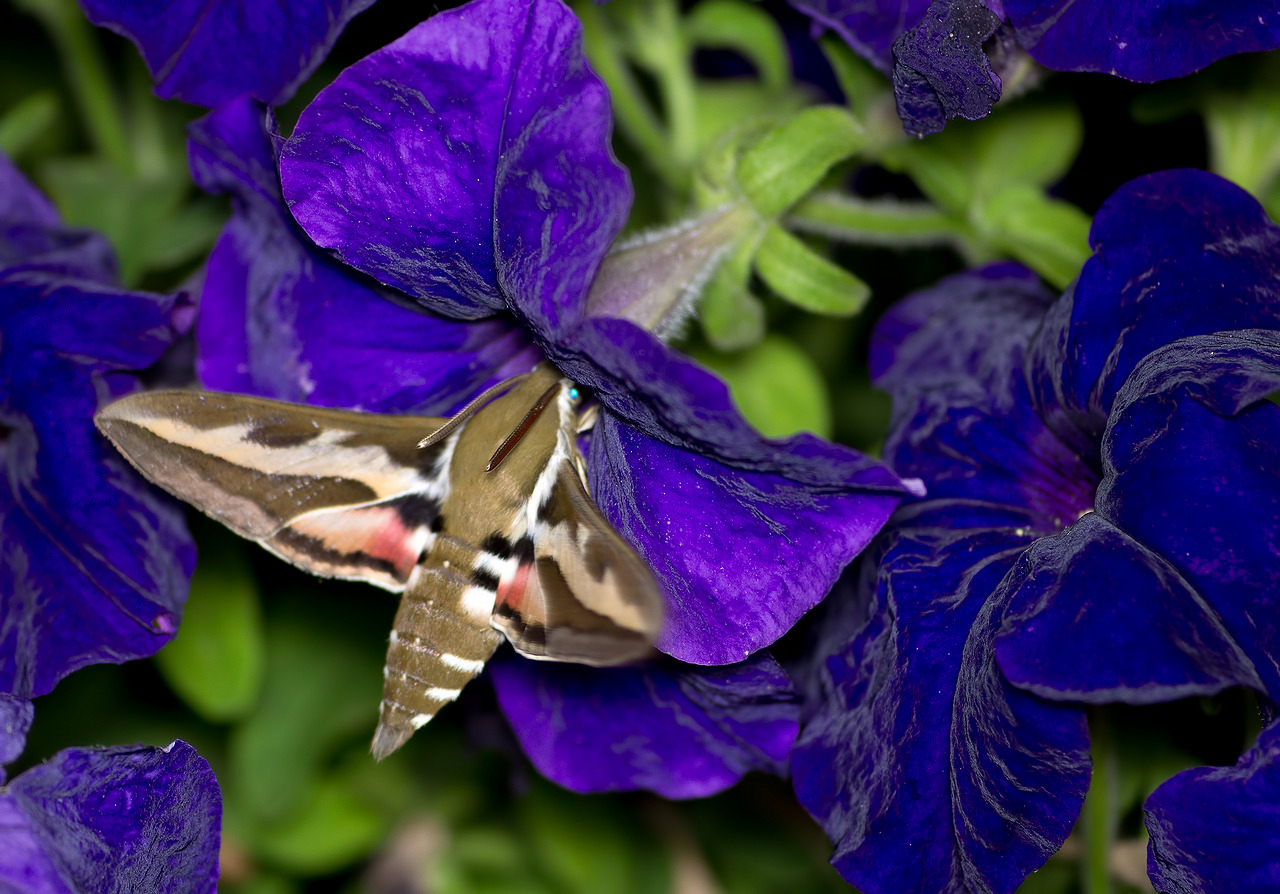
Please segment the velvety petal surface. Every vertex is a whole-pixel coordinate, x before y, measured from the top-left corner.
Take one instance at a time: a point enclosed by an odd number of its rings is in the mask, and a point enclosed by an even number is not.
[[[103,283],[103,270],[93,279],[74,278],[68,269],[93,266],[79,244],[67,254],[41,255],[32,263],[0,269],[0,461],[5,486],[0,493],[0,691],[27,697],[46,693],[67,673],[92,662],[121,662],[155,653],[175,632],[196,556],[178,505],[144,482],[95,430],[91,416],[104,402],[138,388],[131,372],[153,364],[173,339],[179,298],[123,290]],[[33,223],[49,231],[47,214],[38,208]]]
[[[541,356],[510,317],[469,323],[431,314],[328,256],[302,233],[283,206],[268,115],[260,104],[247,99],[234,102],[192,125],[191,162],[196,181],[207,191],[230,193],[235,210],[208,262],[198,324],[198,372],[206,387],[316,404],[389,412],[448,413],[493,382],[531,368]]]
[[[1070,293],[1053,311],[1034,347],[1037,404],[1041,414],[1060,430],[1052,418],[1060,411],[1077,428],[1099,439],[1117,391],[1148,352],[1180,338],[1225,330],[1274,327],[1280,312],[1280,229],[1248,193],[1220,177],[1196,170],[1172,170],[1144,176],[1121,187],[1100,208],[1089,235],[1093,252]]]
[[[737,469],[781,475],[800,483],[835,490],[859,489],[867,493],[902,495],[908,490],[884,465],[857,452],[804,433],[777,441],[765,438],[746,422],[733,404],[727,386],[705,368],[661,342],[650,333],[623,319],[589,318],[558,343],[545,346],[553,361],[567,376],[593,392],[603,405],[640,433],[692,453],[712,456]]]
[[[213,107],[246,93],[272,106],[284,103],[323,60],[350,19],[373,4],[374,0],[293,0],[283,3],[249,0],[79,0],[90,20],[130,39],[138,47],[152,75],[157,96]]]
[[[902,508],[871,554],[852,588],[832,595],[833,611],[823,621],[809,689],[820,694],[792,755],[796,795],[836,844],[832,861],[844,878],[863,892],[1011,892],[1062,844],[1075,821],[1090,779],[1087,731],[1082,711],[1045,701],[1007,685],[997,670],[991,648],[1004,605],[997,591],[1001,580],[1031,540],[1026,512],[974,502],[931,500]]]
[[[1118,395],[1103,448],[1109,474],[1098,490],[1098,512],[1168,560],[1207,601],[1253,661],[1267,693],[1280,696],[1280,627],[1271,620],[1280,615],[1280,565],[1276,562],[1280,534],[1280,408],[1264,398],[1280,389],[1280,332],[1255,330],[1189,338],[1152,352]],[[1177,499],[1154,500],[1150,497],[1167,489],[1169,482],[1177,482]]]
[[[26,890],[45,892],[80,891],[109,892],[160,891],[213,892],[217,881],[221,818],[221,795],[209,764],[184,742],[177,741],[166,747],[121,747],[101,749],[69,749],[16,777],[0,795],[0,879]]]
[[[832,29],[861,56],[886,74],[891,72],[893,61],[891,52],[895,39],[906,30],[916,27],[923,18],[931,0],[791,0],[791,5],[812,18],[816,24]]]
[[[592,436],[589,467],[591,492],[598,506],[648,563],[667,597],[667,619],[656,647],[683,661],[704,665],[732,664],[773,643],[829,592],[845,565],[871,541],[900,500],[896,495],[840,491],[806,485],[778,474],[745,471],[647,437],[606,411]]]
[[[1280,692],[1280,639],[1269,619],[1277,613],[1275,555],[1280,536],[1280,460],[1275,445],[1280,409],[1263,398],[1280,389],[1280,333],[1250,330],[1192,337],[1155,350],[1135,370],[1117,396],[1101,451],[1106,474],[1097,491],[1097,510],[1056,537],[1040,540],[1023,558],[1019,588],[997,648],[1001,667],[1015,683],[1047,696],[1082,701],[1157,702],[1244,685],[1273,695]],[[1175,499],[1152,498],[1177,482]]]
[[[1004,0],[1004,10],[1017,30],[1019,41],[1039,63],[1055,70],[1111,73],[1130,80],[1148,82],[1184,76],[1230,54],[1274,49],[1280,45],[1280,11],[1271,0],[1240,0],[1231,3],[1218,0],[1182,0],[1176,3],[1123,0]]]
[[[560,663],[530,661],[510,654],[490,664],[499,703],[530,760],[542,775],[574,791],[591,792],[643,789],[671,798],[702,797],[726,789],[751,770],[782,773],[799,725],[799,703],[783,670],[763,652],[740,664],[715,668],[695,668],[668,661],[653,661],[636,667],[592,668]]]
[[[1155,790],[1145,804],[1145,824],[1151,836],[1148,849],[1148,874],[1158,890],[1172,894],[1214,894],[1226,891],[1268,892],[1280,890],[1280,726],[1274,725],[1262,731],[1257,743],[1232,767],[1203,767],[1179,773]]]
[[[982,49],[983,44],[999,27],[1001,19],[989,10],[983,0],[934,0],[918,26],[899,36],[893,45],[893,81],[898,114],[908,135],[920,136],[941,131],[948,120],[957,117],[976,120],[986,116],[1000,97],[1001,85]]]
[[[6,694],[0,693],[0,784],[4,783],[6,776],[3,767],[17,759],[25,748],[26,738],[34,716],[34,707],[32,702],[26,699]]]
[[[995,650],[1000,668],[1013,684],[1048,698],[1094,703],[1150,704],[1215,693],[1237,684],[1262,689],[1255,667],[1202,596],[1163,558],[1096,513],[1090,513],[1058,535],[1042,537],[1025,553],[1007,585],[1014,591]]]
[[[611,156],[609,95],[581,54],[581,25],[560,0],[477,0],[437,15],[345,71],[303,113],[281,156],[284,194],[295,217],[314,240],[356,268],[411,295],[431,309],[460,318],[479,318],[511,307],[544,337],[580,316],[592,275],[626,218],[631,195],[627,173]]]
[[[1030,271],[1017,265],[1002,264],[949,277],[932,288],[912,294],[885,313],[872,333],[869,362],[874,383],[894,395],[894,417],[883,455],[899,474],[923,479],[931,497],[949,497],[1022,507],[1033,512],[1034,529],[1047,534],[1091,507],[1098,475],[1087,461],[1049,429],[1034,411],[1024,376],[1025,346],[1039,326],[1052,298]]]

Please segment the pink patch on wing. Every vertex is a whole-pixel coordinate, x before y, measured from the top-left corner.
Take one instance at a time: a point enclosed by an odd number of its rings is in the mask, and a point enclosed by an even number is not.
[[[413,529],[406,527],[401,516],[394,508],[383,506],[371,506],[357,509],[343,509],[311,514],[295,520],[291,525],[298,532],[322,542],[328,549],[347,554],[362,553],[389,562],[394,568],[399,579],[406,580],[420,557],[411,544]]]
[[[496,597],[498,603],[509,606],[517,613],[524,614],[524,605],[528,591],[529,576],[533,568],[532,563],[524,563],[516,566],[513,572],[503,577],[498,586]]]

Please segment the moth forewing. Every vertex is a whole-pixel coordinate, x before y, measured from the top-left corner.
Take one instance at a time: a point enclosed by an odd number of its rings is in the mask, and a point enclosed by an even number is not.
[[[439,488],[439,462],[448,444],[426,453],[416,447],[424,428],[438,428],[444,420],[423,417],[387,416],[309,407],[239,395],[178,390],[164,390],[130,395],[99,411],[94,422],[130,462],[149,480],[248,538],[264,542],[303,514],[370,505],[413,493],[431,501]],[[307,569],[305,554],[289,558]]]

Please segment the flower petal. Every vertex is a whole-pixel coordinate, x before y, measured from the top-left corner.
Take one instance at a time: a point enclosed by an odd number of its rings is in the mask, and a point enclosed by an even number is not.
[[[36,891],[213,891],[217,881],[222,799],[210,765],[185,743],[178,740],[165,748],[135,747],[66,750],[15,778],[0,797],[0,880],[26,881]]]
[[[1149,354],[1118,395],[1103,447],[1109,473],[1097,492],[1098,513],[1166,559],[1212,608],[1255,665],[1267,694],[1280,697],[1280,628],[1269,620],[1280,614],[1280,571],[1275,560],[1280,528],[1280,408],[1263,398],[1280,388],[1280,331],[1252,331],[1191,337]],[[1167,491],[1175,482],[1177,498],[1153,500],[1151,495]]]
[[[864,563],[852,589],[833,594],[812,667],[811,689],[821,694],[793,752],[792,767],[797,797],[836,842],[833,863],[847,881],[868,894],[909,890],[1011,892],[1063,843],[1078,815],[1090,776],[1086,723],[1080,709],[1056,705],[1007,685],[996,668],[991,647],[1005,605],[996,595],[999,583],[1029,541],[1024,512],[981,504],[932,500],[903,508],[882,537],[879,567]]]
[[[0,269],[28,268],[110,284],[116,283],[116,258],[106,239],[99,234],[65,227],[52,203],[35,188],[4,154],[0,152]]]
[[[540,357],[509,318],[472,323],[448,319],[393,300],[385,288],[334,261],[312,244],[287,214],[280,191],[266,110],[251,100],[241,100],[222,108],[192,125],[191,160],[197,182],[209,192],[230,192],[236,209],[208,262],[198,326],[199,376],[207,387],[316,404],[381,411],[449,412],[493,382],[530,368]]]
[[[921,478],[931,498],[950,497],[1022,507],[1036,512],[1035,529],[1045,533],[1056,530],[1093,506],[1093,491],[1099,476],[1074,448],[1049,430],[1033,409],[1023,373],[1025,346],[1040,324],[1052,297],[1031,273],[1020,266],[1006,264],[949,277],[932,288],[912,294],[889,310],[873,330],[869,362],[874,382],[894,396],[894,419],[883,454],[900,475]]]
[[[175,297],[125,291],[19,268],[0,272],[0,329],[6,337],[0,349],[0,459],[7,484],[0,502],[0,690],[28,697],[46,693],[65,675],[88,663],[125,661],[155,653],[176,631],[195,557],[180,506],[143,481],[95,429],[91,417],[104,402],[137,388],[128,370],[144,369],[156,360],[172,340]]]
[[[1151,836],[1148,852],[1148,874],[1158,890],[1172,894],[1210,894],[1227,891],[1272,891],[1280,889],[1280,725],[1273,725],[1263,731],[1254,747],[1244,754],[1234,767],[1200,767],[1177,774],[1154,791],[1145,804],[1145,822]]]
[[[908,489],[881,464],[853,450],[804,434],[781,440],[768,440],[749,426],[733,404],[726,384],[690,359],[662,343],[654,335],[623,319],[589,318],[557,343],[543,345],[565,375],[594,392],[604,406],[640,433],[683,450],[713,457],[734,468],[784,476],[803,484],[843,491],[853,490],[902,496]]]
[[[591,493],[604,514],[635,547],[657,576],[668,601],[666,624],[657,647],[683,661],[704,665],[734,663],[775,642],[828,593],[846,564],[870,542],[898,503],[896,495],[841,492],[802,484],[778,474],[744,471],[649,438],[604,412],[592,438],[590,459]]]
[[[862,57],[888,75],[893,65],[891,49],[896,38],[906,30],[918,26],[930,4],[929,0],[813,0],[791,0],[791,4],[814,20],[816,24],[832,29]]]
[[[1149,0],[1089,0],[1004,0],[1004,9],[1017,31],[1020,42],[1038,62],[1054,70],[1104,72],[1135,81],[1148,82],[1184,76],[1230,54],[1274,49],[1280,45],[1280,14],[1269,0],[1224,3],[1219,0],[1184,0],[1175,5]]]
[[[1262,689],[1256,670],[1211,608],[1168,562],[1096,513],[1090,513],[1057,536],[1040,538],[1025,554],[1006,585],[1014,591],[995,650],[1000,667],[1011,683],[1047,698],[1093,703],[1153,704],[1198,695],[1211,695],[1236,684]]]
[[[1000,18],[991,12],[982,0],[935,0],[919,24],[899,36],[893,45],[893,81],[898,114],[908,135],[920,136],[941,131],[948,120],[957,117],[976,120],[986,116],[1000,97],[1001,85],[981,47],[1001,24]]]
[[[25,748],[26,738],[34,716],[34,707],[32,701],[0,692],[0,785],[5,782],[5,774],[3,767],[17,759]]]
[[[592,276],[627,215],[631,192],[626,172],[611,156],[609,96],[581,52],[581,26],[560,0],[509,3],[502,0],[474,0],[463,7],[438,14],[345,71],[303,113],[281,159],[284,193],[296,218],[314,240],[360,270],[413,296],[429,308],[455,317],[478,318],[511,307],[544,336],[580,316]]]
[[[1095,438],[1100,437],[1115,394],[1143,358],[1155,348],[1183,337],[1225,330],[1273,327],[1280,312],[1280,227],[1271,222],[1255,199],[1229,181],[1201,171],[1173,170],[1144,176],[1121,187],[1105,202],[1095,218],[1089,239],[1095,253],[1085,265],[1075,286],[1052,313],[1031,352],[1034,359],[1037,405],[1056,431],[1062,427],[1053,418],[1063,412],[1073,426]]]
[[[669,662],[652,662],[636,667],[594,668],[558,663],[529,661],[512,655],[495,660],[490,667],[499,702],[529,759],[544,776],[576,792],[594,792],[645,789],[673,799],[711,795],[733,785],[749,770],[781,773],[798,728],[799,704],[782,669],[764,653],[741,664],[718,668],[692,668]]]
[[[374,0],[292,0],[288,3],[265,3],[241,0],[79,0],[90,20],[130,39],[140,50],[156,83],[157,96],[213,107],[246,93],[272,106],[284,103],[323,60],[349,21],[373,4]]]

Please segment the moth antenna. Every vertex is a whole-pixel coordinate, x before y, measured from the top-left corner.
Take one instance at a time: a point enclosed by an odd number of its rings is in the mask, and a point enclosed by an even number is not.
[[[417,446],[422,450],[444,440],[470,418],[492,400],[528,377],[531,373],[523,373],[502,381],[491,387],[475,398],[437,430],[420,441]]]
[[[507,437],[494,453],[486,468],[486,472],[491,472],[498,467],[525,435],[561,388],[564,382],[556,382],[547,389],[512,432]]]

